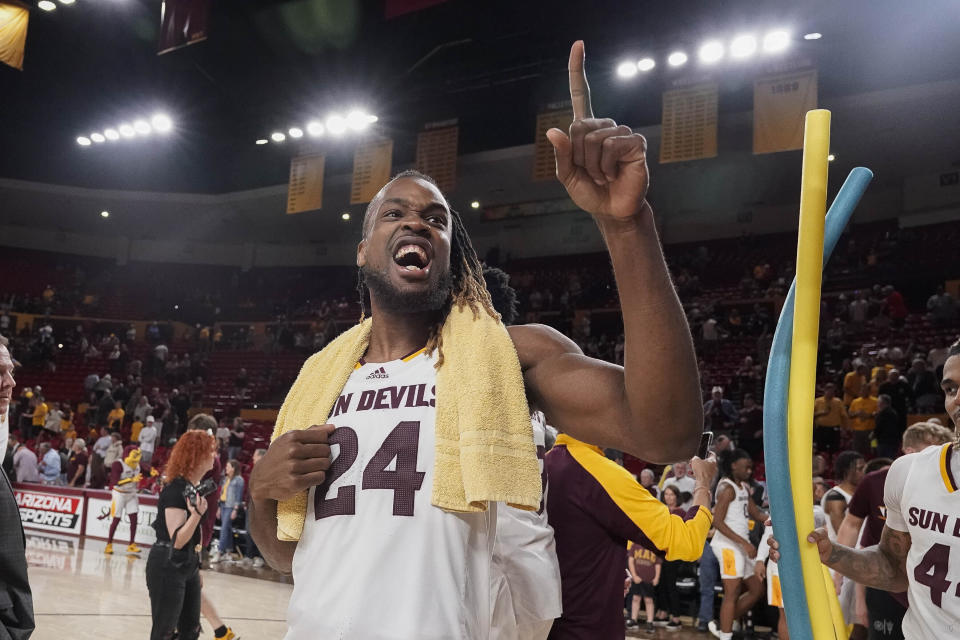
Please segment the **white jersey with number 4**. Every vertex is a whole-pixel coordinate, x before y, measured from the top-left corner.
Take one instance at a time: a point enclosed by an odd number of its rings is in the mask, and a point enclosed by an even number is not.
[[[931,446],[920,452],[903,456],[895,461],[888,472],[885,484],[886,527],[910,534],[911,542],[906,563],[909,607],[901,625],[906,640],[960,638],[960,493],[957,482],[960,477],[960,453],[954,443],[941,446]]]
[[[406,358],[386,363],[360,363],[348,380],[327,421],[337,427],[330,438],[332,464],[324,484],[309,491],[305,525],[293,559],[294,589],[289,603],[287,640],[387,640],[416,638],[420,640],[488,640],[490,633],[490,569],[496,526],[496,504],[483,513],[454,514],[430,505],[434,468],[436,360],[421,351]]]

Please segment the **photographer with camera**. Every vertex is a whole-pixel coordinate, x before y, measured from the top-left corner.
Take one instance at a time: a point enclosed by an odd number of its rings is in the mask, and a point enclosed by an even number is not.
[[[201,596],[201,582],[199,573],[201,540],[200,523],[207,509],[207,502],[203,496],[217,488],[212,481],[200,482],[212,467],[216,453],[216,442],[213,436],[198,430],[185,432],[176,443],[164,471],[165,487],[159,497],[157,518],[153,524],[158,538],[148,557],[146,576],[151,603],[152,621],[151,640],[168,640],[176,636],[180,640],[197,640],[200,630]]]

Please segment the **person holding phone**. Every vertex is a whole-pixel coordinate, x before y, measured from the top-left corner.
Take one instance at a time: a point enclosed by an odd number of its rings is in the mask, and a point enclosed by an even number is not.
[[[186,432],[176,443],[164,471],[165,487],[159,496],[157,517],[153,524],[158,539],[148,555],[146,574],[152,617],[151,640],[168,640],[176,636],[180,640],[197,640],[200,630],[201,596],[201,582],[199,573],[201,540],[200,523],[207,509],[207,502],[196,490],[204,475],[212,468],[216,451],[216,442],[213,436],[199,430]]]

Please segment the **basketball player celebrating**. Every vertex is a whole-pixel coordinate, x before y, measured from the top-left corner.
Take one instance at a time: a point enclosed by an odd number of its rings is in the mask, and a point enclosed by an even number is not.
[[[806,540],[816,543],[822,563],[851,579],[872,588],[893,592],[907,591],[909,604],[901,626],[906,640],[952,638],[960,635],[960,493],[957,481],[960,477],[960,444],[955,441],[939,446],[930,446],[920,452],[902,456],[891,465],[884,486],[886,517],[879,544],[866,549],[854,549],[831,541],[825,529],[816,529]],[[956,428],[960,422],[960,341],[950,347],[943,371],[942,388],[945,394],[945,408]],[[771,557],[779,557],[776,541],[771,540]]]
[[[717,485],[714,512],[714,524],[716,532],[711,543],[712,549],[719,561],[724,592],[720,613],[719,629],[713,620],[708,625],[711,633],[722,640],[731,640],[733,623],[753,607],[762,594],[761,582],[754,569],[757,550],[749,540],[750,532],[749,522],[751,518],[758,524],[766,521],[767,517],[752,500],[749,480],[752,474],[752,460],[748,452],[742,449],[722,452],[720,458],[721,479]],[[741,584],[747,588],[741,594]]]
[[[373,318],[367,351],[341,391],[341,397],[388,385],[422,386],[427,391],[417,404],[360,412],[348,402],[345,412],[334,411],[329,424],[284,433],[275,439],[251,476],[251,520],[255,541],[272,566],[295,575],[286,638],[356,638],[485,639],[490,637],[490,568],[496,523],[495,503],[483,512],[457,513],[433,507],[426,487],[433,483],[435,409],[430,401],[443,351],[439,338],[446,311],[455,303],[494,316],[478,260],[460,218],[429,178],[409,171],[387,184],[369,204],[356,259],[369,290]],[[698,374],[689,329],[668,275],[647,197],[648,181],[645,138],[610,120],[593,118],[585,73],[582,41],[571,49],[569,73],[574,119],[568,134],[554,128],[546,134],[555,148],[558,177],[575,203],[594,217],[607,244],[618,284],[625,328],[625,368],[585,357],[573,342],[547,326],[510,326],[509,334],[517,353],[527,395],[555,427],[585,441],[629,452],[660,464],[693,456],[702,428]],[[277,539],[277,503],[309,490],[305,525],[297,543]],[[656,417],[673,415],[668,423]]]

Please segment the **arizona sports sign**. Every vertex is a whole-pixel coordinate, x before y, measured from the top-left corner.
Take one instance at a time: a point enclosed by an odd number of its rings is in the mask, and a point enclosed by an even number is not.
[[[15,494],[22,522],[24,527],[79,535],[81,529],[83,510],[83,497],[63,495],[26,490],[16,489]]]

